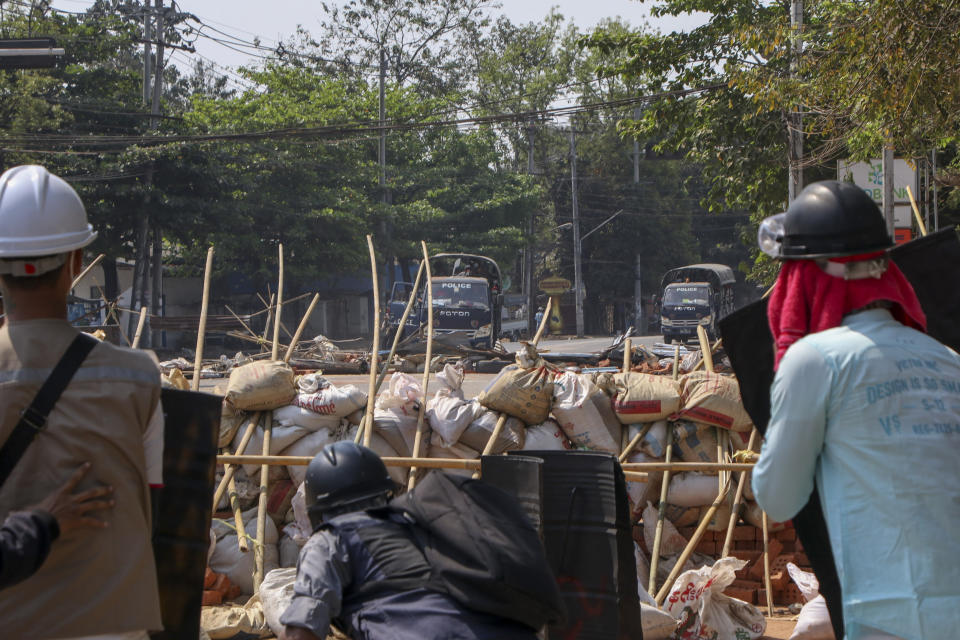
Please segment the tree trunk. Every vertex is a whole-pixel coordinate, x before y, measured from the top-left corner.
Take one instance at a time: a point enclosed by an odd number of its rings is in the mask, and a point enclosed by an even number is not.
[[[119,282],[116,258],[109,257],[105,257],[101,263],[104,275],[104,296],[109,300],[113,300],[119,296]]]

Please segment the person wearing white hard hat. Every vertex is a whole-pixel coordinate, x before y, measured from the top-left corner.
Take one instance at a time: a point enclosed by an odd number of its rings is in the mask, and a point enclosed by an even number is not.
[[[82,463],[91,462],[91,472],[79,485],[80,491],[100,484],[113,487],[116,506],[101,513],[106,528],[71,530],[60,538],[37,573],[0,593],[0,617],[6,638],[52,638],[143,639],[148,631],[162,628],[156,573],[151,542],[150,474],[158,455],[146,445],[157,425],[160,393],[159,371],[150,354],[84,338],[67,320],[66,300],[74,277],[82,267],[82,249],[96,238],[79,196],[65,181],[39,166],[18,166],[0,175],[0,282],[6,315],[0,338],[0,517],[41,501],[64,483]],[[58,387],[59,396],[45,397],[51,387]]]

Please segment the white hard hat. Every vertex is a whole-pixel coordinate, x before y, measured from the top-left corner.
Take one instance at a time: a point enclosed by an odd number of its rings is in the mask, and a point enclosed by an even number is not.
[[[19,263],[23,261],[9,259],[62,255],[87,245],[95,239],[97,234],[87,220],[85,209],[78,195],[68,183],[47,171],[43,166],[25,165],[12,168],[0,175],[0,261]]]

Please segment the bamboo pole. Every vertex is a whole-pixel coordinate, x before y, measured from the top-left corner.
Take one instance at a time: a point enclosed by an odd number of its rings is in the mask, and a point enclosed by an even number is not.
[[[533,339],[532,344],[536,347],[543,335],[548,324],[553,301],[553,297],[549,297],[540,325]]]
[[[231,476],[228,486],[229,490],[229,497],[230,505],[233,511],[235,526],[237,531],[238,547],[240,551],[246,553],[249,549],[244,525],[234,478]]]
[[[425,411],[431,366],[434,328],[434,314],[432,292],[432,274],[429,262],[429,256],[426,243],[421,240],[421,247],[423,255],[423,264],[426,270],[426,293],[425,300],[428,311],[427,340],[424,371],[422,381],[422,386],[424,397],[419,407],[417,426],[412,454],[414,458],[419,457],[423,438]],[[417,469],[415,466],[410,468],[408,480],[408,490],[413,490],[416,484]]]
[[[425,268],[423,262],[421,262],[413,287],[400,320],[399,325],[393,339],[390,351],[384,364],[383,370],[378,375],[375,386],[374,394],[378,393],[381,386],[387,374],[387,370],[392,362],[399,344],[402,338],[403,329],[410,314],[415,301]],[[424,392],[426,395],[426,388]]]
[[[372,290],[374,306],[373,341],[370,359],[368,393],[365,415],[357,434],[358,441],[362,437],[364,446],[369,447],[372,439],[374,424],[373,412],[376,395],[376,383],[378,371],[378,361],[380,342],[380,308],[379,285],[375,252],[371,234],[366,236],[370,260],[372,279]],[[430,367],[428,362],[425,367]]]
[[[236,470],[235,464],[245,464],[241,462],[233,464],[227,462],[224,471],[224,475],[214,494],[213,507],[213,511],[215,512],[220,501],[230,482],[233,478]],[[246,428],[234,456],[243,456],[247,446],[259,422],[261,414],[257,412],[249,417]],[[217,457],[220,464],[220,458],[226,457],[222,455]]]
[[[71,290],[75,288],[83,278],[105,258],[105,254],[99,254],[87,267],[82,270],[80,274],[75,277],[71,284]]]
[[[269,487],[269,464],[262,464],[261,469],[259,499],[257,517],[255,553],[255,566],[253,578],[254,594],[258,593],[264,576],[265,526]],[[267,411],[265,415],[263,434],[263,444],[262,451],[264,456],[269,456],[272,430],[272,412]]]
[[[763,556],[764,568],[764,578],[768,616],[773,616],[772,588],[770,570],[769,537],[769,533],[768,516],[766,511],[762,511]]]
[[[670,478],[670,470],[666,469],[663,474],[653,546],[651,550],[650,565],[650,571],[647,590],[648,594],[654,593],[656,588],[656,580],[665,514],[667,496]],[[670,464],[672,459],[673,443],[673,430],[668,423],[666,434],[666,440],[665,463]],[[644,522],[645,528],[648,523]]]
[[[308,321],[320,297],[317,292],[312,300],[305,313],[292,339],[284,357],[284,362],[288,363],[293,354],[294,350],[300,339]]]
[[[228,305],[225,305],[226,310],[233,316],[250,335],[258,341],[260,340],[260,337],[241,319],[239,315],[234,312]]]
[[[746,481],[749,471],[743,471],[739,477],[733,505],[723,546],[721,557],[725,557],[729,555],[730,548],[734,529],[739,516],[739,511],[742,505],[742,500]],[[755,445],[757,437],[759,433],[755,427],[751,433],[748,445],[748,449],[752,450]]]
[[[195,360],[191,389],[194,391],[199,391],[200,379],[202,371],[202,361],[209,302],[210,286],[214,249],[211,245],[207,253],[204,277],[201,310],[196,347]]]
[[[914,195],[910,186],[907,186],[906,188],[914,215],[922,236],[927,236],[927,231],[926,226],[923,220],[917,205]]]
[[[658,607],[661,606],[664,600],[669,593],[674,582],[694,549],[699,543],[700,539],[705,531],[716,512],[726,498],[730,486],[728,482],[721,491],[704,516],[687,545],[681,554],[665,582],[656,596],[655,600]]]
[[[273,320],[274,312],[274,295],[271,294],[269,303],[268,304],[267,317],[261,341],[261,345],[264,350],[266,350],[267,340]]]
[[[697,325],[697,332],[702,354],[702,362],[707,372],[714,373],[714,367],[712,355],[712,350],[707,333],[702,325]]]
[[[279,336],[281,321],[282,306],[284,282],[284,256],[282,242],[278,246],[278,285],[274,323],[274,327],[271,356],[271,359],[275,361],[279,359]]]
[[[716,352],[718,348],[722,345],[722,337],[716,341],[710,349],[711,359],[712,363],[712,354]],[[701,360],[693,367],[692,371],[697,371],[705,362],[702,357]]]
[[[632,341],[629,337],[624,339],[623,343],[624,347],[624,358],[622,368],[623,373],[627,373],[631,371],[632,357]]]
[[[644,425],[638,433],[623,449],[619,457],[619,461],[622,466],[625,462],[636,446],[650,430],[654,423],[651,422]],[[626,425],[623,426],[628,429]]]
[[[139,348],[139,344],[141,339],[143,328],[144,327],[147,314],[147,306],[142,306],[140,310],[138,322],[133,340],[131,344],[131,348],[135,349]]]
[[[680,346],[675,344],[675,353],[673,365],[672,376],[673,380],[678,380],[679,376],[679,359],[680,361],[679,352]]]

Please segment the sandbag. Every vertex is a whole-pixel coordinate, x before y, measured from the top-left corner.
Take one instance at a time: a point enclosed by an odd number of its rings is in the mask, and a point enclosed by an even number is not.
[[[240,426],[246,423],[247,416],[244,412],[237,410],[228,402],[225,399],[222,404],[217,447],[226,447],[232,442]]]
[[[291,404],[311,411],[318,414],[342,418],[361,408],[365,407],[367,403],[367,394],[356,386],[351,384],[337,386],[329,384],[312,393],[298,393]]]
[[[669,423],[665,420],[661,420],[653,423],[636,446],[634,450],[643,452],[652,458],[659,459],[663,459],[665,456],[667,427]],[[646,423],[635,423],[628,426],[628,442],[632,441],[634,437],[640,433],[647,425]]]
[[[682,405],[679,415],[690,420],[740,432],[749,431],[754,427],[745,410],[740,395],[739,386],[736,377],[703,371],[697,371],[685,375],[680,378]]]
[[[459,443],[476,451],[482,453],[496,425],[499,415],[495,412],[481,409],[479,415],[460,436]],[[524,448],[530,429],[525,427],[520,418],[508,417],[491,453],[498,454]]]
[[[501,370],[478,397],[480,404],[493,411],[502,412],[520,419],[528,425],[540,424],[549,418],[553,395],[553,380],[556,370],[541,359],[528,368],[524,368],[518,365],[510,365]]]
[[[455,443],[449,446],[437,445],[432,444],[429,448],[428,457],[433,458],[476,459],[480,457],[480,453],[475,450],[460,443]],[[453,469],[431,470],[423,469],[420,473],[439,471],[459,476],[472,476],[475,471],[467,469]]]
[[[733,497],[728,494],[727,500],[719,506],[708,523],[706,531],[726,531],[728,527],[732,508],[730,501]],[[708,512],[710,505],[699,507],[699,512],[697,520],[698,523],[703,520]],[[717,493],[720,491],[718,487]]]
[[[697,472],[684,472],[671,476],[667,494],[667,502],[675,505],[691,507],[698,507],[712,504],[718,494],[718,475],[707,475]]]
[[[333,432],[339,428],[341,419],[337,416],[320,414],[304,407],[293,404],[273,410],[273,426],[298,426],[310,431],[325,430]]]
[[[296,491],[297,486],[288,477],[277,481],[270,481],[267,504],[267,513],[279,527],[283,524],[287,513],[291,507],[293,497]]]
[[[201,609],[201,630],[212,640],[231,639],[237,637],[240,633],[245,638],[266,638],[272,636],[273,632],[267,626],[259,596],[255,596],[243,605],[225,606],[206,606]]]
[[[650,562],[638,543],[634,539],[634,555],[638,579],[638,596],[641,604],[652,604],[655,608],[656,604],[645,588],[649,585],[649,580]],[[644,630],[646,635],[646,627]]]
[[[667,418],[678,411],[680,407],[680,384],[669,377],[635,372],[615,374],[611,376],[616,393],[613,397],[613,408],[619,421],[624,424],[651,422]]]
[[[789,640],[836,640],[825,599],[822,595],[817,595],[814,599],[804,604],[798,617],[797,622]]]
[[[620,436],[622,427],[612,409],[610,398],[586,376],[571,372],[562,372],[555,377],[553,385],[553,416],[568,439],[577,447],[619,454],[620,448]]]
[[[292,601],[296,576],[296,567],[275,569],[265,574],[260,588],[259,595],[266,623],[269,628],[278,638],[283,637],[284,626],[280,622],[280,617]]]
[[[643,631],[643,640],[667,640],[671,638],[677,627],[677,621],[672,618],[669,614],[645,602],[641,602],[641,619]]]
[[[660,557],[666,557],[681,553],[686,546],[687,541],[677,530],[674,524],[665,517],[661,534],[661,545],[659,551]],[[652,552],[658,515],[658,510],[649,501],[643,511],[643,532],[645,545]]]
[[[388,386],[376,399],[374,415],[374,434],[382,437],[396,453],[392,455],[411,456],[417,425],[420,403],[424,401],[423,391],[420,384],[410,375],[398,372],[392,375]],[[429,425],[425,423],[424,445],[430,442]]]
[[[298,560],[301,547],[296,542],[293,538],[285,534],[280,537],[278,544],[278,549],[279,567],[282,568],[296,567]]]
[[[361,408],[350,414],[346,418],[347,422],[351,425],[359,425],[363,419],[365,414],[365,408]]]
[[[547,420],[542,424],[528,427],[525,431],[525,440],[521,449],[530,451],[549,450],[571,450],[573,447],[562,431],[557,423],[551,420]]]
[[[626,484],[628,497],[631,504],[631,512],[638,519],[644,507],[648,501],[655,501],[659,499],[663,477],[663,471],[648,472],[647,482],[628,481]],[[635,451],[628,456],[627,463],[663,462],[663,458],[654,458],[641,451]]]
[[[743,514],[744,521],[753,526],[758,528],[762,528],[762,509],[758,503],[754,502],[747,502]],[[790,526],[790,522],[776,522],[768,518],[768,532],[775,532],[783,530]]]
[[[677,528],[696,525],[700,522],[701,507],[686,507],[664,503],[665,518],[674,524]]]
[[[288,365],[280,361],[260,361],[242,365],[231,370],[226,395],[227,401],[237,409],[253,411],[258,410],[270,410],[289,404],[296,394],[293,369]]]
[[[311,432],[306,428],[299,426],[293,426],[271,425],[270,449],[269,454],[276,455]],[[264,427],[258,424],[245,450],[245,455],[263,455]],[[255,473],[259,473],[260,464],[246,464],[242,467],[251,478]],[[232,446],[235,451],[238,446],[243,434],[238,432],[235,437]]]
[[[233,523],[215,519],[212,524],[212,528],[217,535],[217,543],[209,564],[210,569],[218,573],[226,574],[232,584],[236,585],[246,594],[253,594],[254,553],[252,549],[246,553],[239,551],[236,533],[233,528]],[[264,558],[264,572],[277,568],[279,560],[277,547],[278,531],[272,519],[268,517],[265,521]],[[255,508],[243,513],[244,528],[251,541],[256,539],[257,525],[257,509]]]
[[[736,578],[736,571],[743,568],[748,562],[732,557],[727,557],[719,560],[710,567],[704,567],[682,573],[672,586],[669,594],[664,602],[664,610],[677,620],[683,622],[676,635],[679,640],[714,640],[721,638],[753,640],[762,636],[766,627],[766,619],[755,606],[723,594],[724,590],[731,585]]]
[[[685,462],[717,462],[717,436],[716,427],[687,421],[678,421],[673,423],[674,433],[674,457],[678,456]]]
[[[477,401],[469,401],[465,400],[459,385],[463,375],[461,367],[458,375],[457,369],[451,365],[446,365],[446,369],[452,370],[441,380],[451,380],[438,390],[432,399],[428,403],[426,409],[426,417],[433,432],[434,441],[439,442],[440,446],[450,446],[457,442],[463,433],[484,409]],[[439,379],[443,373],[437,375]]]
[[[319,453],[326,445],[334,441],[333,435],[329,431],[319,430],[305,435],[279,453],[283,456],[308,456],[312,457]],[[304,480],[307,467],[302,465],[287,465],[287,470],[294,487],[298,487]]]
[[[382,457],[398,457],[400,454],[382,437],[374,432],[371,437],[369,448]],[[387,466],[388,474],[395,483],[406,487],[409,475],[409,468],[405,467]],[[353,442],[359,427],[355,426],[348,431],[344,440]]]

